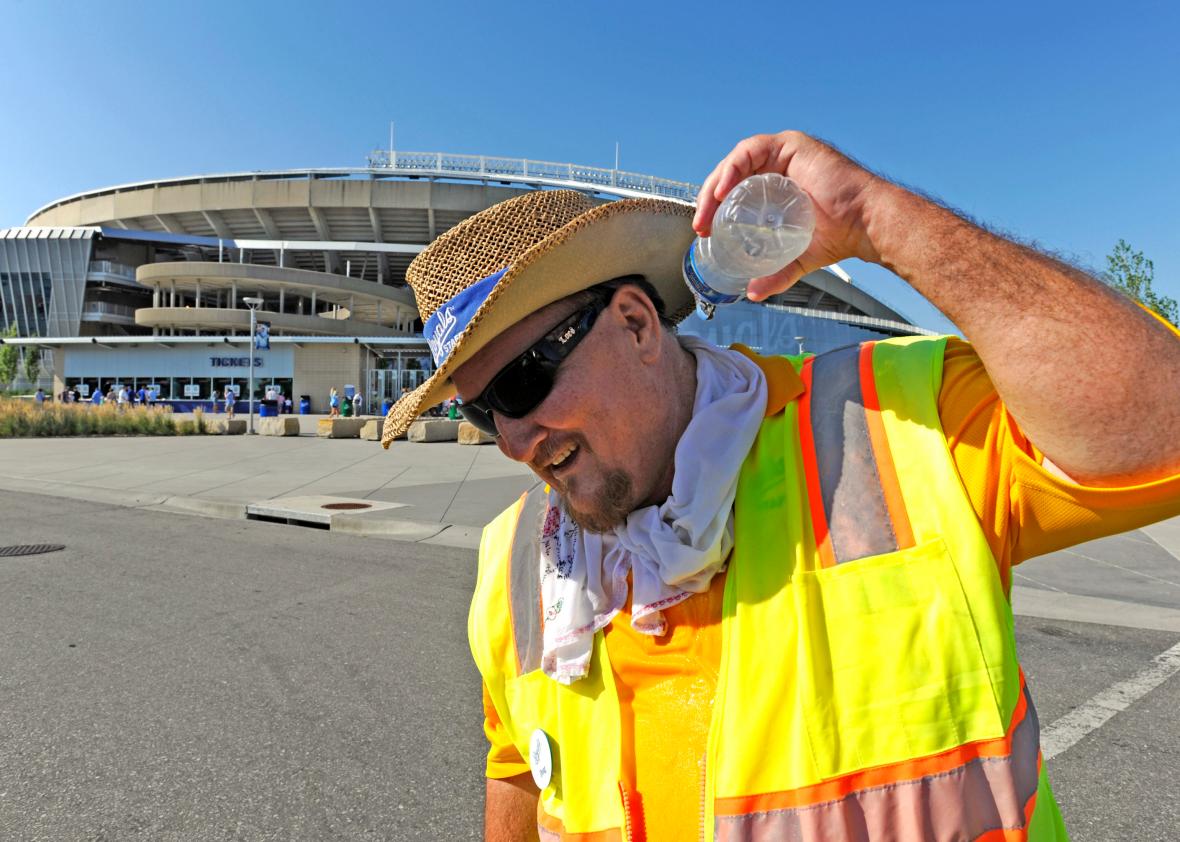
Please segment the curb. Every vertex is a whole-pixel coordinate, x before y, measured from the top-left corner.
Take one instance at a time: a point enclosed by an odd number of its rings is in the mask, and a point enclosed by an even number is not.
[[[150,510],[173,513],[190,514],[222,519],[233,519],[242,520],[246,519],[246,504],[189,497],[174,496],[168,498],[158,505],[144,507]]]
[[[168,499],[168,495],[147,493],[53,481],[46,481],[29,478],[5,476],[0,478],[0,489],[20,493],[30,493],[133,508],[148,507],[161,504]]]
[[[478,527],[435,522],[426,522],[383,518],[379,519],[362,514],[341,514],[332,517],[330,531],[361,537],[388,539],[475,550],[479,547],[482,528]]]
[[[330,531],[361,537],[378,537],[413,542],[425,541],[436,536],[448,528],[449,524],[439,523],[428,523],[406,520],[380,519],[367,518],[363,515],[351,514],[334,515],[331,521]]]
[[[422,543],[475,550],[479,549],[483,529],[479,527],[459,525],[451,525],[437,535],[431,538],[423,540]]]
[[[165,513],[208,517],[217,519],[246,520],[248,504],[192,497],[148,493],[0,475],[0,490],[21,493],[28,493]],[[473,550],[478,549],[482,529],[478,527],[408,520],[379,519],[355,514],[333,515],[330,531],[352,536],[432,544]]]

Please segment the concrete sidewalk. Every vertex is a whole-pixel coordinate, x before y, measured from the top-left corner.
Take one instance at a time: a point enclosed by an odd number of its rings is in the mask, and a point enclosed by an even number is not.
[[[311,522],[301,514],[313,508],[330,515],[330,528],[352,534],[389,537],[476,548],[481,528],[536,481],[526,467],[505,458],[494,445],[463,446],[453,443],[412,443],[398,441],[386,452],[375,442],[307,437],[287,438],[252,436],[195,436],[191,437],[121,437],[0,440],[0,488],[131,506],[164,509],[218,517],[245,517],[257,508],[262,519],[283,520],[282,509],[290,508],[290,522]]]

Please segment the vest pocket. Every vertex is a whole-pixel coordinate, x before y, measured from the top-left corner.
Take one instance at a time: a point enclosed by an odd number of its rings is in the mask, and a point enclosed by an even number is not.
[[[904,550],[861,559],[810,572],[797,573],[792,583],[801,622],[799,672],[801,698],[808,700],[803,712],[817,773],[824,778],[937,753],[967,742],[1000,737],[1007,727],[994,685],[1001,675],[989,669],[958,573],[942,539],[937,539]]]

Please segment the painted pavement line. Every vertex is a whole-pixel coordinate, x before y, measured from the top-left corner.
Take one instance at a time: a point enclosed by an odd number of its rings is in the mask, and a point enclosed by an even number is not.
[[[1096,730],[1170,678],[1180,672],[1180,642],[1154,658],[1151,666],[1131,678],[1108,687],[1069,713],[1058,719],[1042,730],[1041,747],[1045,759],[1050,759],[1065,752],[1090,733]]]

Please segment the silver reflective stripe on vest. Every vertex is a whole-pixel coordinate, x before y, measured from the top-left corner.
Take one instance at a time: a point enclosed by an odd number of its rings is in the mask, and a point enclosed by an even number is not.
[[[849,346],[817,356],[812,363],[810,419],[822,499],[836,563],[897,551],[898,544],[884,498],[865,415],[859,369],[859,346]]]
[[[857,791],[833,801],[799,807],[715,818],[715,839],[719,842],[902,842],[967,842],[997,829],[1018,830],[1025,827],[1025,809],[1037,791],[1039,771],[1039,725],[1029,692],[1024,689],[1027,710],[1024,718],[1012,734],[1011,755],[999,757],[981,757],[942,773]]]
[[[519,676],[540,668],[543,644],[540,604],[540,587],[541,531],[547,507],[547,494],[543,483],[538,483],[528,492],[517,523],[513,541],[509,583],[514,637]]]

